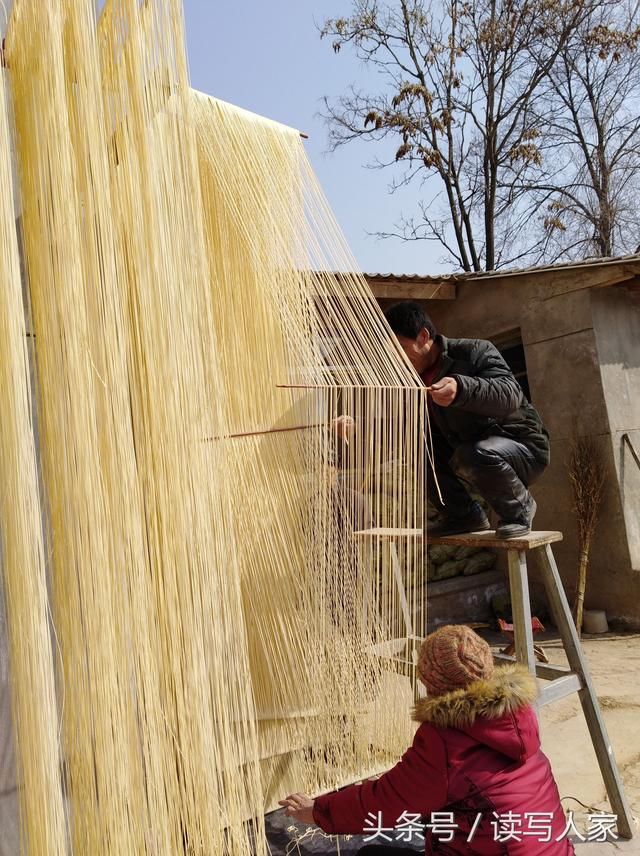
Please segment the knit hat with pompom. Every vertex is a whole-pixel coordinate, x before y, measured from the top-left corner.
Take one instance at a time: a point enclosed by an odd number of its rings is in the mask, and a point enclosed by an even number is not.
[[[476,680],[492,678],[494,670],[493,658],[489,645],[471,629],[464,625],[448,625],[440,628],[428,636],[422,644],[417,665],[419,677],[428,690],[429,695],[440,695],[447,692],[464,688]]]

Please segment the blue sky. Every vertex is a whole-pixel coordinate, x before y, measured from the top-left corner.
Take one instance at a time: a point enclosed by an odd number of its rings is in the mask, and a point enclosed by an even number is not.
[[[322,96],[341,94],[350,83],[365,84],[367,72],[347,50],[335,55],[328,40],[320,40],[317,26],[325,17],[348,13],[351,0],[235,0],[184,0],[188,51],[192,87],[302,130],[311,136],[305,146],[339,222],[362,269],[368,272],[433,273],[446,269],[440,262],[441,252],[435,245],[425,242],[404,243],[396,240],[379,240],[366,234],[391,228],[401,212],[410,213],[414,210],[418,189],[404,190],[402,196],[387,194],[391,174],[364,168],[376,149],[369,144],[355,143],[327,155],[327,128],[319,116]]]

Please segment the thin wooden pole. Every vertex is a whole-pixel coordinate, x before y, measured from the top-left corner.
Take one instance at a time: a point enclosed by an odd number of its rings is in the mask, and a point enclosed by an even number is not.
[[[262,429],[254,431],[230,434],[216,436],[204,438],[204,442],[210,442],[216,440],[232,439],[245,437],[256,436],[304,430],[312,429],[316,428],[329,427],[327,423],[317,423],[315,424],[300,425],[280,428]]]
[[[402,386],[376,385],[370,384],[362,385],[347,383],[336,383],[332,384],[276,384],[276,388],[289,389],[355,389],[378,390],[393,390],[397,389],[406,390],[415,390],[428,391],[429,388],[422,385],[413,387],[409,386]]]

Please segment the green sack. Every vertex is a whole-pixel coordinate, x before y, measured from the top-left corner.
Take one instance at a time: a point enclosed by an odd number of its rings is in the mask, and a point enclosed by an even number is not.
[[[441,580],[451,578],[463,574],[465,562],[462,562],[454,560],[449,560],[436,567],[435,572],[435,580]]]
[[[430,561],[435,565],[439,565],[454,558],[458,548],[453,546],[439,545],[428,546],[428,556]]]
[[[496,555],[492,551],[486,550],[481,550],[464,562],[464,575],[473,575],[492,568],[496,560]]]

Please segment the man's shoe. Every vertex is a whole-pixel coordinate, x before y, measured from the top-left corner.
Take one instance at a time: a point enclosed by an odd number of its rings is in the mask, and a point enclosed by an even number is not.
[[[500,521],[496,529],[496,538],[507,540],[514,538],[526,536],[530,533],[533,520],[537,510],[537,505],[532,497],[530,506],[525,519],[520,521],[509,522],[505,521]]]
[[[473,511],[463,517],[453,518],[448,518],[442,521],[427,524],[427,538],[432,537],[443,537],[448,536],[488,530],[491,528],[489,520],[487,516],[478,505]]]

